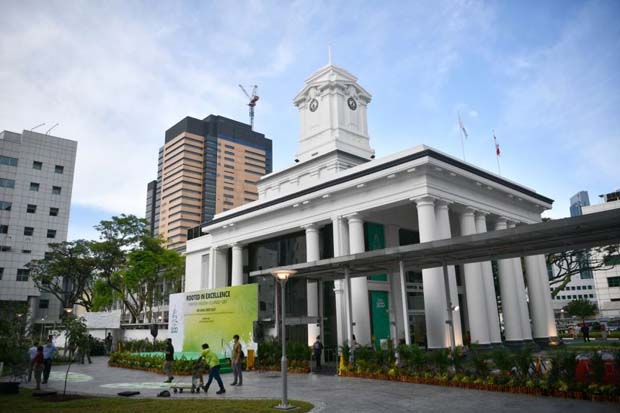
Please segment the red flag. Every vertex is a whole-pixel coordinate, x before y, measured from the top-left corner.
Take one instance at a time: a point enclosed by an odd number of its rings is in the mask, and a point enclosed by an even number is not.
[[[493,139],[494,138],[495,147],[496,151],[496,155],[499,157],[501,154],[500,148],[499,144],[498,144],[494,133]]]

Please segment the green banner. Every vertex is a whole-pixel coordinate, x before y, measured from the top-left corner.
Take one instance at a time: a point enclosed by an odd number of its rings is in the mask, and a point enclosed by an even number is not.
[[[246,285],[184,293],[185,299],[183,305],[183,351],[200,351],[202,343],[207,343],[214,352],[221,356],[230,355],[231,349],[231,343],[233,335],[238,334],[243,347],[252,342],[253,322],[257,320],[257,296],[258,288],[257,284],[248,284]]]
[[[389,303],[388,293],[384,291],[371,291],[370,294],[371,307],[373,343],[376,348],[380,348],[381,339],[388,339],[390,336]]]

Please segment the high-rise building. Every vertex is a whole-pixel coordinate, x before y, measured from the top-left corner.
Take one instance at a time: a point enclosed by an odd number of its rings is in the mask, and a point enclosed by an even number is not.
[[[570,198],[570,216],[573,217],[582,215],[582,207],[586,206],[590,206],[589,196],[587,191],[581,191],[576,194]]]
[[[58,320],[62,310],[60,302],[52,296],[39,290],[32,281],[26,264],[35,259],[42,259],[49,248],[49,244],[66,241],[67,236],[77,145],[75,141],[24,130],[22,134],[6,131],[0,132],[0,300],[29,302],[29,316],[38,322],[52,322]]]
[[[258,198],[256,183],[260,177],[272,171],[272,142],[260,133],[253,131],[249,125],[217,115],[211,115],[203,120],[187,117],[166,131],[164,145],[159,150],[158,179],[148,184],[147,209],[147,217],[154,234],[163,236],[167,241],[168,249],[183,250],[189,234],[191,239],[193,233],[200,234],[200,226],[211,221],[216,213],[222,212],[243,204],[254,201]]]

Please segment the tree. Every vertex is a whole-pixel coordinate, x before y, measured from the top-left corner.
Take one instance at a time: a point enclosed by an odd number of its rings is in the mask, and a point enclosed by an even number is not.
[[[69,344],[69,347],[79,346],[80,351],[84,351],[84,343],[89,339],[87,327],[83,318],[77,318],[70,315],[64,318],[63,327],[66,339]],[[71,355],[67,366],[64,383],[63,395],[66,395],[66,390],[69,372],[74,359],[73,355]]]
[[[595,304],[586,299],[577,299],[568,303],[563,309],[571,316],[581,317],[582,323],[585,323],[585,318],[593,316],[598,312]]]
[[[29,337],[27,317],[28,306],[25,302],[11,301],[0,301],[0,359],[4,364],[4,368],[13,379],[13,381],[21,380],[26,376],[29,362],[27,351],[31,344]]]
[[[586,249],[567,251],[551,254],[547,256],[547,264],[553,268],[553,274],[550,279],[550,284],[553,288],[551,295],[554,297],[563,290],[572,279],[574,275],[613,268],[615,261],[611,259],[619,254],[619,245],[609,245],[609,246]]]
[[[101,234],[100,241],[93,242],[91,246],[96,262],[99,277],[94,287],[95,295],[93,308],[98,309],[109,308],[115,299],[121,300],[135,323],[143,311],[148,310],[150,319],[153,306],[159,303],[164,296],[160,286],[166,283],[172,284],[175,291],[180,287],[180,282],[184,269],[184,258],[175,251],[165,249],[161,239],[152,237],[148,230],[147,221],[132,215],[122,215],[102,222],[96,228]]]
[[[76,304],[82,306],[89,312],[92,307],[93,287],[95,264],[90,248],[90,242],[83,240],[50,244],[50,249],[44,259],[31,261],[28,265],[32,279],[37,287],[42,291],[48,292],[60,300],[64,309]]]

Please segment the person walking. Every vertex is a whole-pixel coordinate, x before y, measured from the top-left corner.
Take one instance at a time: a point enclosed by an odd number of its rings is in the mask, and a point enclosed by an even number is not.
[[[234,376],[234,381],[230,384],[233,386],[242,386],[243,379],[242,376],[242,366],[243,354],[242,347],[239,341],[239,336],[234,334],[233,339],[232,361],[232,365]]]
[[[80,360],[81,364],[85,364],[85,359],[88,359],[88,363],[92,365],[91,355],[92,349],[94,342],[94,338],[89,334],[79,346],[80,353]]]
[[[316,363],[316,369],[319,370],[321,369],[321,356],[323,348],[323,345],[320,340],[320,336],[317,336],[315,341],[313,345],[313,350],[314,356]]]
[[[28,382],[31,382],[32,379],[33,369],[34,368],[33,361],[37,353],[38,346],[38,342],[34,342],[33,345],[28,351],[30,363],[29,367]]]
[[[41,384],[42,374],[44,370],[44,346],[38,346],[36,350],[37,350],[35,356],[32,361],[32,367],[34,371],[34,375],[36,384],[35,390],[41,390]]]
[[[163,367],[164,374],[167,376],[167,380],[163,383],[171,383],[174,378],[172,374],[173,369],[174,365],[174,348],[172,344],[172,341],[169,337],[166,341],[165,355],[165,359]]]
[[[108,332],[108,334],[105,339],[105,343],[106,355],[110,355],[112,351],[113,340],[112,333],[110,332]]]
[[[215,394],[221,394],[225,393],[225,389],[222,380],[220,376],[220,363],[219,359],[216,354],[209,350],[209,346],[206,342],[202,346],[203,351],[201,352],[201,356],[209,367],[209,373],[208,380],[206,384],[203,389],[206,394],[214,378],[216,380],[220,388]]]
[[[48,382],[51,371],[52,363],[54,356],[57,352],[57,348],[53,345],[53,336],[49,335],[48,339],[43,348],[43,379],[42,383],[45,384]]]
[[[583,332],[584,342],[589,342],[590,340],[589,332],[590,330],[589,326],[586,324],[584,324],[583,328]]]

